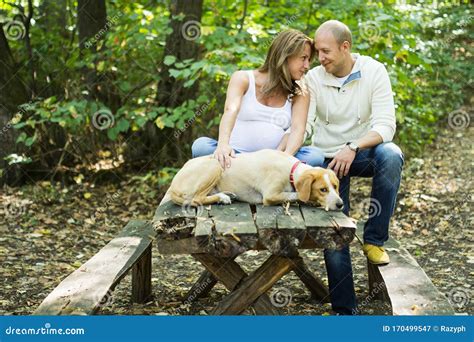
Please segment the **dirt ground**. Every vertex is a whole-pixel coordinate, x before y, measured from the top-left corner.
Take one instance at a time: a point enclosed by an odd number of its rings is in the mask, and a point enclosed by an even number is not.
[[[151,219],[164,189],[160,190],[144,175],[121,175],[118,183],[95,185],[84,179],[77,179],[75,185],[64,187],[45,181],[19,188],[5,188],[0,191],[1,204],[0,209],[0,315],[30,315],[60,281],[86,261],[117,234],[130,219]],[[472,283],[474,258],[471,209],[472,209],[473,128],[458,131],[442,127],[434,144],[427,147],[422,157],[409,159],[405,165],[397,207],[390,230],[391,236],[399,241],[415,258],[439,290],[448,297],[457,313],[474,314]],[[154,299],[143,306],[130,303],[130,275],[123,279],[99,314],[190,315],[206,315],[227,291],[220,285],[214,288],[209,296],[191,304],[183,304],[182,297],[197,279],[203,267],[189,256],[162,256],[154,249],[152,282]],[[290,273],[277,283],[270,292],[279,291],[286,296],[280,309],[286,315],[331,315],[330,305],[315,302],[295,275]],[[356,292],[360,306],[360,315],[390,315],[390,306],[375,300],[370,300],[367,283],[366,262],[359,243],[355,239],[351,244]],[[368,212],[368,199],[371,183],[366,179],[354,179],[351,185],[352,217],[363,220]],[[326,281],[325,269],[321,251],[304,251],[302,255],[311,269]],[[251,271],[268,256],[267,252],[248,252],[237,259],[246,271]]]

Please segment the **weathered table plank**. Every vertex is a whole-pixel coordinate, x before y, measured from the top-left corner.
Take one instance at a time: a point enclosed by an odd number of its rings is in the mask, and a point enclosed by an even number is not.
[[[275,206],[269,207],[261,205],[256,207],[256,223],[258,227],[259,240],[272,254],[286,256],[296,256],[298,253],[298,249],[305,237],[306,233],[306,227],[298,205],[292,205],[288,207],[280,206]]]
[[[156,233],[161,239],[176,240],[192,236],[192,234],[196,225],[196,208],[189,206],[179,206],[170,201],[169,201],[159,206],[156,211],[153,220]]]
[[[301,206],[301,210],[304,218],[307,230],[307,235],[313,240],[316,245],[324,246],[324,248],[333,249],[340,249],[349,244],[353,240],[356,226],[354,222],[345,216],[342,212],[334,211],[327,212],[319,208],[307,206]]]

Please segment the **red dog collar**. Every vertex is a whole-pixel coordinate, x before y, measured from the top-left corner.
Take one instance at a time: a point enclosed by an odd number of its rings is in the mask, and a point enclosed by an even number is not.
[[[298,161],[294,163],[292,167],[290,172],[289,179],[291,185],[293,189],[293,191],[297,191],[296,190],[294,182],[294,172],[297,167],[297,166],[302,162],[298,160]]]

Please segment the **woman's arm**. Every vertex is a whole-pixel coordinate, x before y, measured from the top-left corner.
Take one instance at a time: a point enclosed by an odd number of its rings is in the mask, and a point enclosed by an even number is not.
[[[295,96],[292,107],[291,130],[289,136],[285,135],[282,140],[282,143],[287,137],[287,142],[284,151],[285,152],[292,155],[296,154],[302,145],[304,141],[304,137],[308,113],[310,99],[310,95],[306,92],[305,94]]]
[[[248,88],[249,81],[245,71],[236,71],[231,77],[227,91],[224,112],[219,127],[218,145],[214,153],[214,157],[218,159],[223,168],[230,167],[231,163],[231,157],[235,157],[235,153],[229,145],[230,137],[239,111],[243,96]]]

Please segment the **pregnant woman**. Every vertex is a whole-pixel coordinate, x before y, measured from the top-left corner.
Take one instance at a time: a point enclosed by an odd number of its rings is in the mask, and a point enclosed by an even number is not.
[[[301,32],[294,30],[288,30],[280,33],[272,42],[263,66],[255,70],[244,70],[236,71],[231,77],[227,91],[224,113],[220,123],[218,140],[207,137],[202,137],[195,140],[192,146],[192,158],[213,154],[219,161],[224,169],[231,166],[231,160],[238,153],[252,152],[264,149],[277,149],[285,152],[312,166],[323,166],[323,155],[317,147],[303,146],[310,96],[300,81],[308,70],[314,53],[313,41]]]

